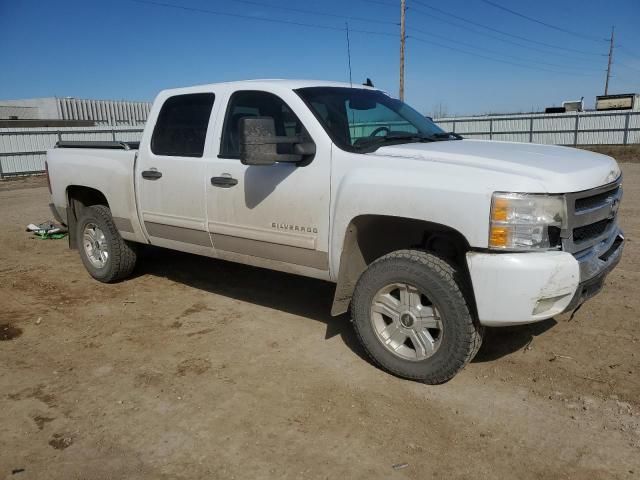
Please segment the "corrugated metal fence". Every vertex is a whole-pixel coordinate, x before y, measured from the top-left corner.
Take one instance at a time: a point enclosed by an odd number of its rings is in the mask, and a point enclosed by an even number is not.
[[[71,127],[59,128],[53,127],[31,128],[0,128],[0,178],[11,176],[39,173],[44,172],[44,166],[46,150],[54,147],[56,142],[60,140],[136,141],[140,140],[143,129],[139,127],[97,127]]]
[[[69,98],[56,98],[57,106],[59,113],[59,118],[70,120],[93,120],[101,124],[120,125],[127,123],[131,125],[143,125],[147,118],[152,105],[148,102],[116,101],[83,99]]]
[[[640,143],[640,111],[616,111],[614,112],[578,112],[554,114],[521,114],[507,115],[439,118],[434,120],[444,130],[454,132],[468,138],[472,138],[563,145],[590,145],[611,144],[624,145]]]

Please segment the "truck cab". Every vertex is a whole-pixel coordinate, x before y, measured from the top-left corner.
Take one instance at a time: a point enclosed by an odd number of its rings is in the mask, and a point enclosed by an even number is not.
[[[624,238],[617,224],[617,210],[622,194],[620,168],[611,157],[564,147],[466,139],[444,131],[409,106],[372,87],[331,82],[279,80],[260,80],[215,84],[161,91],[155,100],[139,145],[115,142],[62,144],[47,153],[53,209],[62,222],[70,226],[70,242],[93,277],[106,282],[124,279],[134,268],[138,246],[148,244],[315,278],[337,283],[332,315],[349,312],[363,346],[377,364],[396,375],[438,384],[451,378],[477,353],[485,327],[537,322],[577,307],[600,290],[607,274],[620,260]]]

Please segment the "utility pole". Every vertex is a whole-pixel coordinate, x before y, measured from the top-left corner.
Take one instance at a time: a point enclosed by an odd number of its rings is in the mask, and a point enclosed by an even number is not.
[[[401,0],[401,4],[400,43],[400,69],[399,92],[399,98],[402,102],[404,99],[404,72],[405,50],[405,42],[406,38],[405,31],[405,22],[406,4],[406,0]]]
[[[612,26],[610,41],[610,45],[608,57],[608,63],[606,79],[605,86],[604,95],[608,95],[609,80],[610,80],[612,60],[613,55],[614,39],[614,26]]]

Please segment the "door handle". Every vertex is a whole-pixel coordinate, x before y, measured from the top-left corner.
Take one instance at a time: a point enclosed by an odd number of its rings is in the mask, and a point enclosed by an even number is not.
[[[214,186],[224,188],[229,188],[238,184],[238,180],[229,176],[219,176],[217,177],[211,177],[211,184]]]
[[[144,179],[151,180],[156,180],[162,177],[162,173],[154,169],[152,170],[147,170],[142,172],[141,175]]]

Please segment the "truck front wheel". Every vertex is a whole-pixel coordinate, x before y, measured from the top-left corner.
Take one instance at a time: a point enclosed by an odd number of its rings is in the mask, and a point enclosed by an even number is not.
[[[444,260],[432,254],[415,250],[401,250],[385,255],[371,264],[358,281],[352,300],[352,313],[355,330],[364,348],[374,362],[392,374],[430,384],[439,384],[448,381],[472,359],[481,344],[483,329],[474,321],[454,267]]]
[[[92,277],[104,283],[111,283],[122,279],[130,275],[136,264],[136,252],[135,245],[122,239],[113,222],[109,208],[103,205],[95,205],[83,209],[77,224],[76,236],[81,259],[85,267]]]

